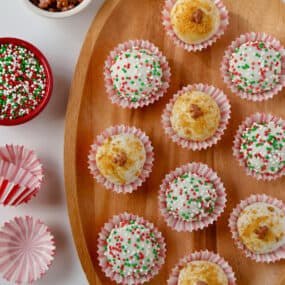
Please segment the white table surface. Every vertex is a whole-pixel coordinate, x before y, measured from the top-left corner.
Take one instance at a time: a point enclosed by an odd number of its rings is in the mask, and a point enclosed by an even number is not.
[[[67,212],[64,189],[63,154],[65,113],[69,93],[69,89],[75,66],[84,38],[92,20],[104,0],[96,0],[84,11],[77,15],[68,18],[55,20],[38,16],[26,8],[21,0],[0,0],[1,5],[0,12],[0,37],[8,36],[21,38],[34,44],[45,54],[52,68],[54,79],[54,91],[50,102],[43,112],[33,120],[23,125],[11,127],[0,127],[0,145],[9,144],[21,144],[36,151],[43,164],[45,173],[45,183],[37,197],[32,200],[29,204],[15,208],[0,207],[0,224],[17,216],[31,215],[40,219],[49,226],[55,237],[56,245],[56,256],[51,268],[42,280],[35,282],[36,285],[84,285],[88,284],[80,264],[72,237]],[[0,285],[6,285],[11,284],[0,278]]]

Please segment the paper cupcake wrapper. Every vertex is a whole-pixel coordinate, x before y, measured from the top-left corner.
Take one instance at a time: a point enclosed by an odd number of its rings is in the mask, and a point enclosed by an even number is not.
[[[285,175],[285,166],[282,170],[275,174],[261,174],[263,173],[258,174],[254,171],[253,170],[248,168],[246,164],[246,162],[242,157],[240,153],[241,141],[241,136],[243,132],[255,122],[260,123],[265,123],[274,122],[280,124],[285,131],[285,121],[282,119],[276,116],[270,114],[260,113],[256,113],[247,118],[246,119],[239,127],[234,139],[233,152],[234,157],[238,160],[239,164],[245,169],[247,175],[252,176],[258,180],[262,180],[269,181],[274,180],[281,177]]]
[[[252,252],[243,244],[239,238],[237,223],[239,217],[242,211],[248,206],[252,204],[257,202],[261,202],[268,203],[280,209],[285,213],[285,206],[283,202],[277,199],[263,194],[264,195],[252,195],[246,199],[241,201],[237,206],[232,212],[229,219],[229,227],[235,244],[245,255],[247,257],[257,262],[262,263],[272,263],[280,260],[285,258],[285,246],[283,246],[271,253],[261,254],[257,254]]]
[[[31,283],[41,278],[43,274],[45,274],[51,265],[55,254],[55,250],[54,239],[47,226],[43,224],[40,220],[36,220],[28,216],[26,217],[17,217],[13,220],[5,223],[0,230],[0,274],[3,279],[18,284],[24,284]]]
[[[171,75],[170,68],[166,58],[165,58],[160,50],[153,44],[148,41],[140,40],[133,40],[126,42],[119,45],[112,51],[105,62],[104,73],[105,87],[108,95],[110,99],[113,104],[117,104],[124,108],[140,108],[152,104],[156,101],[160,99],[166,92],[169,86]],[[118,96],[117,92],[113,87],[113,83],[111,73],[110,71],[114,61],[115,57],[124,51],[128,50],[134,47],[138,47],[149,51],[155,55],[160,59],[161,66],[163,73],[163,80],[164,82],[160,90],[154,93],[150,94],[148,98],[140,100],[136,102],[131,102],[131,100]]]
[[[43,172],[42,165],[40,161],[37,157],[35,152],[24,147],[25,146],[17,145],[6,145],[2,147],[0,147],[0,160],[1,160],[13,163],[16,166],[28,171],[33,175],[36,176],[41,182],[43,179]]]
[[[0,148],[0,204],[7,206],[17,206],[23,203],[27,203],[30,199],[38,193],[43,181],[43,173],[42,166],[34,151],[29,150],[20,145],[6,145]]]
[[[143,184],[143,183],[149,176],[152,170],[154,159],[153,147],[149,138],[144,132],[139,129],[132,127],[121,125],[116,125],[118,126],[111,127],[107,129],[97,137],[94,143],[91,147],[88,158],[89,169],[94,178],[98,181],[96,182],[103,184],[106,188],[111,190],[117,193],[131,193]],[[111,182],[106,179],[101,173],[98,168],[96,164],[96,153],[98,149],[104,142],[108,138],[114,135],[118,135],[121,134],[131,134],[135,136],[140,139],[144,146],[146,153],[146,160],[140,175],[136,180],[129,184],[123,185],[118,185]]]
[[[185,87],[181,90],[177,92],[166,106],[163,112],[162,117],[162,124],[165,132],[172,140],[183,148],[190,149],[194,151],[199,150],[206,149],[214,145],[220,140],[226,129],[231,115],[231,107],[228,99],[226,95],[219,89],[213,86],[208,85],[204,84],[195,84],[193,85],[189,85]],[[185,139],[180,137],[175,131],[172,127],[170,119],[172,112],[173,107],[175,102],[178,97],[182,95],[186,92],[192,91],[193,90],[198,90],[202,92],[206,93],[212,97],[216,102],[220,109],[221,117],[218,129],[213,136],[208,139],[204,141],[194,141]]]
[[[280,41],[273,37],[264,33],[256,33],[252,32],[248,33],[242,35],[231,43],[230,47],[226,51],[222,61],[221,68],[221,73],[225,83],[232,92],[233,93],[244,99],[257,102],[257,101],[261,101],[270,99],[274,96],[278,94],[278,92],[282,90],[285,85],[285,50]],[[269,43],[279,52],[281,53],[282,57],[282,66],[280,78],[280,82],[271,90],[266,91],[262,93],[254,94],[250,94],[238,89],[232,82],[229,71],[229,63],[232,55],[235,49],[239,47],[243,44],[247,42],[251,42],[253,41],[261,41]]]
[[[165,241],[162,235],[158,230],[153,224],[138,216],[128,213],[124,213],[119,215],[113,216],[103,227],[99,234],[98,241],[98,249],[97,251],[99,264],[101,268],[105,275],[113,281],[119,284],[131,285],[142,284],[149,281],[158,274],[161,268],[165,261],[166,255],[166,246]],[[161,251],[159,255],[159,260],[152,266],[154,266],[150,274],[143,276],[139,278],[129,277],[122,277],[119,273],[113,272],[111,268],[107,266],[108,262],[104,254],[104,247],[106,244],[106,240],[114,227],[122,222],[130,220],[134,220],[150,229],[153,233],[161,247]]]
[[[227,9],[221,0],[213,0],[214,4],[216,5],[218,9],[220,14],[221,22],[219,27],[216,33],[209,39],[201,43],[195,44],[189,44],[181,40],[176,34],[173,28],[171,21],[171,13],[172,9],[177,1],[178,0],[166,0],[162,13],[162,22],[165,30],[167,34],[174,42],[178,46],[184,49],[189,52],[193,52],[200,51],[207,48],[212,45],[224,34],[227,27],[229,23],[229,17]]]
[[[195,252],[181,259],[178,264],[174,267],[167,282],[167,285],[178,285],[179,275],[181,270],[189,263],[195,261],[205,261],[214,263],[220,266],[221,268],[224,272],[228,279],[228,285],[236,285],[236,280],[235,275],[230,265],[220,256],[219,255],[212,252],[205,250],[207,251],[203,251]]]
[[[205,164],[199,163],[190,163],[178,168],[166,175],[160,187],[159,196],[159,205],[160,211],[166,222],[168,226],[177,231],[187,231],[191,232],[193,231],[200,230],[212,224],[217,220],[224,210],[227,201],[225,189],[223,184],[221,180],[215,172]],[[187,221],[178,218],[171,214],[167,209],[166,199],[166,195],[169,184],[173,181],[178,177],[189,172],[204,177],[209,180],[212,181],[215,187],[217,195],[217,200],[216,204],[215,209],[208,217],[200,221]]]
[[[17,206],[23,203],[27,203],[31,198],[37,194],[40,188],[41,183],[37,180],[35,176],[31,175],[30,172],[26,171],[21,168],[19,168],[14,165],[10,163],[6,162],[0,160],[0,204],[6,206],[8,205],[13,206]]]

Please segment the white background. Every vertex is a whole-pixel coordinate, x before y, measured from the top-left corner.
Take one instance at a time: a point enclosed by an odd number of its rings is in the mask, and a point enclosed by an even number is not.
[[[88,284],[80,264],[73,241],[67,213],[64,189],[63,164],[63,147],[65,111],[69,93],[69,89],[75,66],[84,38],[93,18],[104,0],[94,0],[86,10],[77,15],[68,18],[55,20],[36,15],[24,6],[23,0],[0,0],[0,37],[18,37],[30,42],[35,45],[45,54],[52,68],[55,83],[52,98],[45,110],[33,120],[20,126],[12,127],[0,127],[0,145],[9,144],[22,144],[28,148],[35,150],[43,164],[45,173],[45,183],[37,197],[32,200],[29,204],[15,208],[0,207],[0,224],[16,216],[29,215],[40,219],[49,226],[55,237],[56,245],[56,256],[51,268],[42,280],[35,282],[36,285],[84,285]],[[6,285],[10,284],[0,278],[0,285]]]

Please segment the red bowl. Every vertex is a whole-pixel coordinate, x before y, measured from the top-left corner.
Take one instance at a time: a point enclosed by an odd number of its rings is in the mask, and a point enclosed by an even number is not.
[[[21,46],[26,48],[32,52],[37,58],[42,65],[44,69],[46,77],[45,97],[44,97],[36,108],[30,113],[20,118],[14,119],[0,119],[0,125],[7,125],[5,126],[18,125],[24,123],[32,119],[38,115],[45,107],[49,101],[50,98],[52,94],[53,86],[53,78],[51,68],[46,58],[41,52],[40,50],[30,43],[20,39],[14,38],[10,38],[6,37],[4,38],[0,38],[0,44],[12,44]]]

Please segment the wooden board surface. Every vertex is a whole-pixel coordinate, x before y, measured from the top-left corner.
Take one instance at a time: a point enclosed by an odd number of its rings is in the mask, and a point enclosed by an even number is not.
[[[80,258],[90,284],[103,285],[113,284],[102,273],[97,263],[96,244],[98,232],[103,225],[112,215],[127,211],[143,216],[153,222],[162,232],[166,239],[168,249],[166,262],[158,276],[148,284],[165,284],[171,269],[182,256],[195,250],[206,249],[215,251],[227,259],[236,273],[239,285],[285,285],[285,261],[270,265],[258,264],[245,258],[241,252],[235,248],[227,226],[230,210],[242,199],[253,193],[265,193],[285,200],[285,178],[273,182],[259,182],[247,176],[232,156],[232,140],[238,126],[245,117],[257,111],[273,113],[284,117],[285,97],[284,92],[268,102],[258,103],[247,102],[232,94],[226,87],[219,72],[220,64],[225,50],[232,40],[242,33],[253,31],[265,32],[277,37],[285,44],[285,6],[280,0],[223,0],[230,11],[230,25],[224,37],[213,46],[205,51],[196,53],[189,53],[175,46],[165,33],[161,23],[160,14],[164,0],[107,0],[92,25],[84,43],[73,80],[67,114],[65,141],[65,169],[66,191],[70,218],[74,238]],[[183,164],[191,161],[198,161],[206,163],[217,171],[224,183],[228,194],[228,202],[225,212],[216,224],[205,230],[193,233],[178,233],[168,228],[159,213],[157,195],[160,183],[166,173]],[[111,50],[119,43],[137,38],[150,40],[162,50],[170,62],[173,76],[168,94],[161,100],[150,107],[139,110],[125,110],[110,103],[105,92],[102,72],[105,59]],[[224,90],[232,103],[232,118],[228,129],[219,144],[206,151],[194,152],[182,149],[165,136],[160,123],[162,110],[172,95],[184,85],[199,82],[212,84]],[[89,149],[96,135],[109,126],[120,123],[137,126],[145,131],[151,138],[155,151],[155,164],[151,176],[140,190],[130,195],[120,195],[112,193],[96,183],[91,176],[87,168],[87,157]]]

